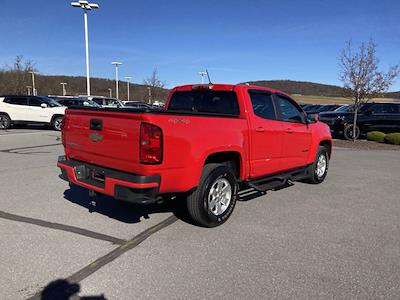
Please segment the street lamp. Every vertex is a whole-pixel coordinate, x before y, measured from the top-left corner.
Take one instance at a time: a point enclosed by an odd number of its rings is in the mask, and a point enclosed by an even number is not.
[[[84,19],[85,39],[86,60],[86,67],[87,87],[87,95],[90,96],[90,88],[89,57],[88,34],[88,32],[87,11],[99,8],[99,5],[95,3],[90,3],[87,1],[81,0],[77,2],[71,2],[71,6],[81,8],[84,10]]]
[[[37,92],[35,86],[35,75],[34,77],[35,73],[32,71],[28,72],[32,74],[32,94],[33,96],[37,96]]]
[[[121,63],[123,62],[119,62],[115,61],[110,64],[116,65],[115,66],[116,72],[116,99],[119,99],[118,82],[118,66],[123,64]]]
[[[112,89],[110,88],[108,88],[109,93],[109,97],[112,98]]]
[[[207,72],[203,71],[201,71],[197,73],[201,76],[201,83],[204,84],[204,76],[207,76]]]
[[[62,85],[62,95],[65,96],[66,94],[66,87],[64,87],[68,84],[64,82],[59,83]]]
[[[151,104],[152,100],[151,98],[152,98],[151,92],[151,88],[149,87],[147,87],[148,91],[149,100],[149,104]]]
[[[127,80],[127,101],[130,101],[130,91],[129,87],[130,79],[133,77],[128,76],[124,78]]]

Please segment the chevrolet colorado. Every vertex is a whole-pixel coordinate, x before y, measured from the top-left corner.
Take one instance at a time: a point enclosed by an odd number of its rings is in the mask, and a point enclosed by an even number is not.
[[[70,108],[66,110],[62,132],[62,140],[65,150],[65,156],[60,156],[57,164],[61,171],[60,177],[74,184],[82,186],[97,193],[109,195],[117,199],[143,204],[155,202],[158,196],[166,194],[184,194],[186,198],[188,212],[196,224],[208,227],[218,226],[226,221],[232,213],[241,190],[248,190],[263,193],[268,190],[281,188],[301,179],[313,183],[320,183],[326,178],[332,149],[332,140],[329,127],[316,119],[310,120],[297,103],[286,94],[277,90],[255,86],[218,84],[178,86],[171,90],[164,111],[101,108]]]

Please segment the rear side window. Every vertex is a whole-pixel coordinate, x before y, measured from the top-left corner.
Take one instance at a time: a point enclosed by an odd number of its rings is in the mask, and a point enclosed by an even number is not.
[[[28,101],[26,97],[8,97],[10,98],[6,98],[6,100],[4,102],[15,105],[28,105]]]
[[[239,108],[236,93],[232,91],[220,91],[202,90],[200,91],[180,91],[174,92],[171,98],[168,109],[170,111],[182,111],[191,112],[212,113],[230,115],[239,115]]]
[[[253,110],[256,115],[262,118],[266,119],[275,120],[276,118],[275,110],[274,108],[272,96],[271,94],[254,92],[250,92],[250,94]]]
[[[101,98],[93,98],[92,101],[93,101],[100,105],[103,105],[103,99]]]

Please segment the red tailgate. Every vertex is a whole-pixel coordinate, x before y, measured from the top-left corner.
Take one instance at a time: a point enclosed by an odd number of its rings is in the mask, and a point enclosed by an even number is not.
[[[82,110],[68,109],[66,113],[65,122],[63,132],[66,150],[66,154],[68,158],[128,172],[136,173],[139,162],[139,149],[140,127],[142,117],[140,113],[107,111]]]

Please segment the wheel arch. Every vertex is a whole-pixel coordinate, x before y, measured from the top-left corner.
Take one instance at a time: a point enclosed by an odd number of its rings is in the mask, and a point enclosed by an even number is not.
[[[328,150],[329,158],[331,158],[332,152],[332,141],[330,140],[322,140],[321,142],[320,140],[319,146],[323,146],[327,148]]]
[[[204,162],[203,166],[212,163],[217,163],[226,165],[232,168],[235,175],[238,179],[242,177],[243,167],[242,165],[243,163],[242,157],[240,153],[236,151],[223,151],[219,152],[216,152],[208,155]]]

